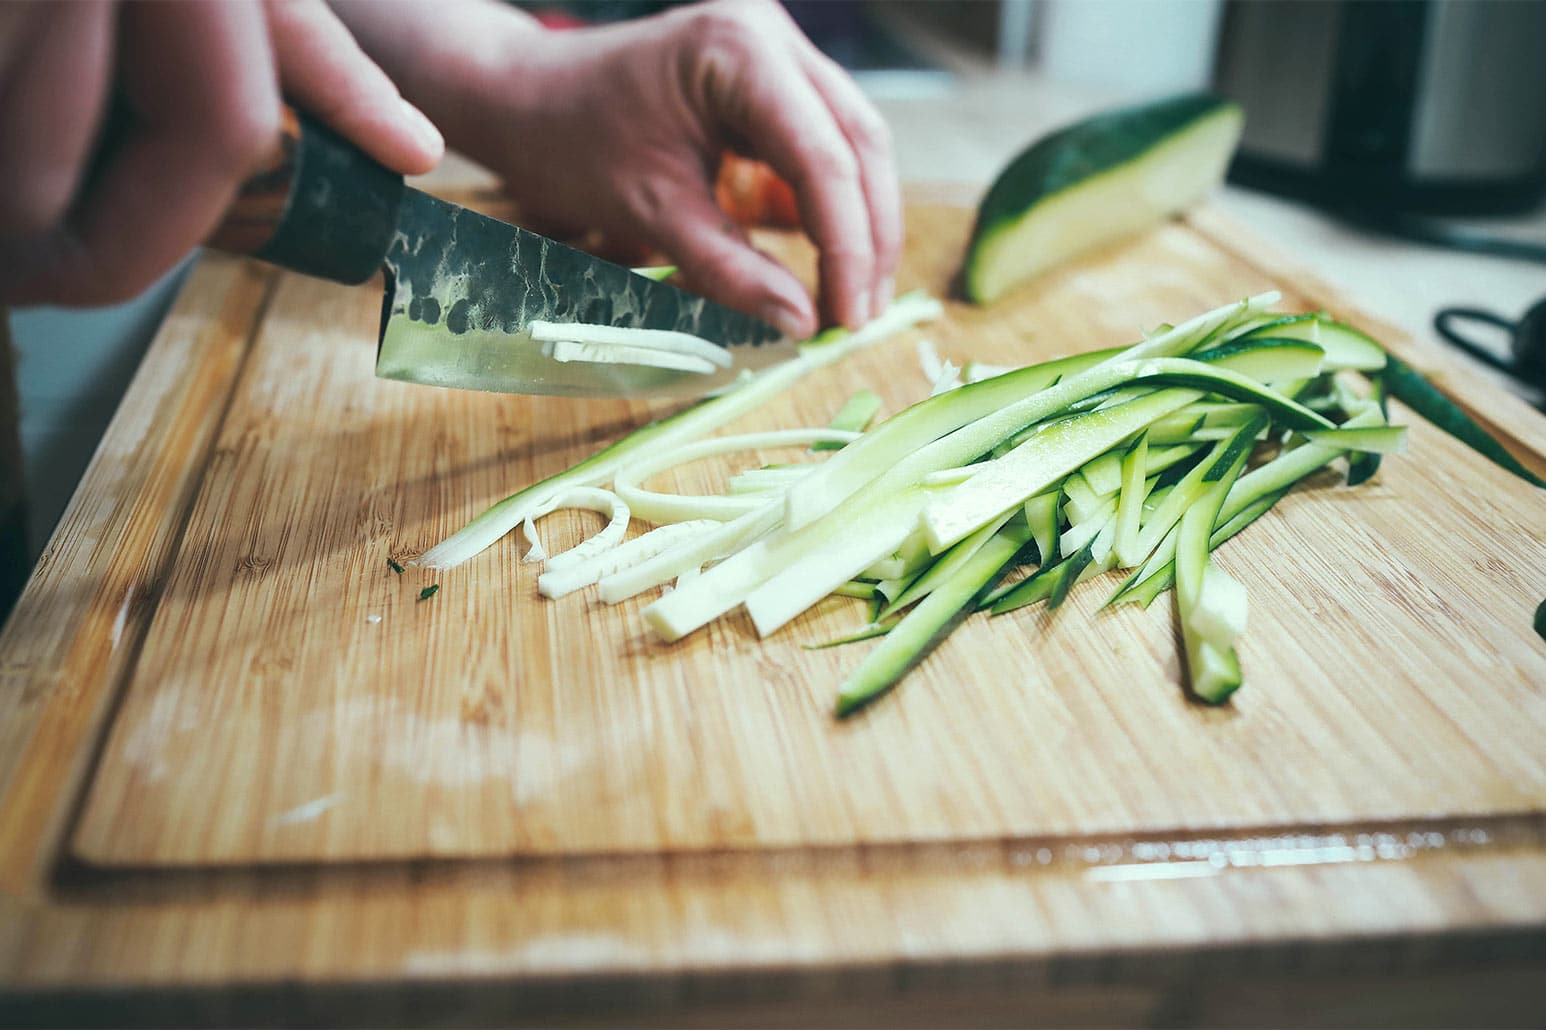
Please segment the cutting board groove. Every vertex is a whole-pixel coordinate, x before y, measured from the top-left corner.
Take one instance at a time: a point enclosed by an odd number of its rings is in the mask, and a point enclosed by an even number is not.
[[[559,469],[661,410],[645,404],[486,397],[376,383],[368,374],[375,298],[205,256],[166,322],[0,643],[0,1010],[23,989],[22,1012],[74,1012],[83,990],[126,987],[125,1011],[230,1018],[233,984],[248,1014],[303,1003],[319,1022],[401,1020],[394,983],[479,1022],[625,1011],[631,1024],[690,1000],[777,996],[769,1023],[862,1010],[855,1022],[937,1023],[996,1005],[1005,1022],[1263,1022],[1262,998],[1278,997],[1288,1023],[1307,1012],[1472,1022],[1479,989],[1511,1018],[1536,1006],[1546,909],[1542,734],[1546,649],[1527,626],[1546,585],[1543,497],[1418,424],[1411,451],[1357,491],[1320,476],[1220,554],[1252,594],[1246,690],[1223,711],[1185,701],[1169,610],[1095,615],[1101,584],[1084,586],[1058,616],[970,622],[890,699],[852,723],[830,720],[832,686],[857,653],[803,651],[798,644],[852,624],[855,606],[833,601],[765,643],[735,617],[674,648],[650,642],[632,604],[608,610],[584,596],[542,603],[511,539],[447,576],[433,602],[413,600],[424,578],[386,571],[517,486]],[[1203,209],[1145,239],[1090,257],[986,312],[956,305],[926,334],[948,358],[1020,361],[1133,339],[1138,330],[1268,286],[1366,325],[1507,431],[1527,462],[1546,467],[1546,419],[1459,374]],[[879,388],[893,411],[927,389],[907,339],[825,373],[748,424],[822,423],[854,388]],[[927,202],[913,205],[903,285],[943,292],[959,260],[968,213]],[[593,517],[558,515],[543,529],[551,545],[574,540]],[[683,469],[683,488],[704,488],[722,467]],[[1291,1003],[1260,978],[1291,976]],[[808,270],[810,253],[770,239]]]
[[[74,855],[97,866],[205,865],[806,847],[1183,832],[1491,816],[1534,809],[1545,795],[1546,655],[1528,632],[1528,605],[1546,594],[1546,499],[1425,425],[1412,427],[1412,456],[1389,460],[1374,484],[1348,491],[1330,474],[1307,485],[1220,555],[1252,594],[1252,627],[1242,649],[1249,685],[1232,706],[1209,710],[1184,699],[1170,605],[1096,613],[1110,578],[1082,586],[1060,612],[972,619],[890,699],[850,723],[831,720],[832,689],[863,649],[804,650],[862,620],[859,604],[832,600],[765,642],[737,615],[669,648],[647,639],[634,601],[609,609],[588,593],[545,603],[513,537],[439,580],[440,594],[418,602],[425,574],[392,575],[385,558],[418,553],[504,494],[566,466],[656,410],[645,404],[477,396],[374,381],[369,371],[373,297],[294,276],[282,278],[258,329],[74,838]],[[953,360],[1022,361],[1133,339],[1139,328],[1278,285],[1289,308],[1325,307],[1326,300],[1241,261],[1205,232],[1180,222],[982,311],[953,304],[946,321],[822,373],[744,426],[823,424],[854,388],[874,386],[894,412],[928,390],[911,352],[920,334]],[[959,208],[914,207],[905,287],[945,293],[968,221]],[[550,549],[573,542],[595,517],[565,512],[543,527]],[[731,466],[710,461],[677,476],[682,489],[706,489]],[[1487,691],[1456,689],[1483,674]]]

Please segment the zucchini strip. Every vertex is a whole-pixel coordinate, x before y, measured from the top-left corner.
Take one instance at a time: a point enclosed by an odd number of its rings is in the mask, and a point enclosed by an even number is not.
[[[1122,481],[1118,499],[1114,545],[1118,562],[1124,565],[1133,564],[1129,559],[1137,550],[1137,543],[1144,502],[1149,493],[1148,472],[1148,431],[1141,434],[1122,459]]]
[[[932,591],[907,612],[845,680],[838,690],[837,715],[846,717],[885,693],[947,636],[953,622],[974,608],[974,599],[1003,571],[1029,539],[1029,531],[1015,522],[993,534]]]
[[[1501,467],[1538,487],[1546,488],[1546,480],[1525,467],[1493,436],[1462,409],[1437,389],[1421,374],[1392,355],[1388,355],[1386,366],[1380,376],[1386,391],[1432,424],[1469,446]]]
[[[764,405],[813,371],[908,328],[938,317],[944,309],[938,301],[920,292],[899,296],[882,315],[852,334],[828,331],[801,346],[800,357],[755,373],[727,391],[640,428],[570,468],[522,490],[493,505],[457,532],[410,563],[431,569],[449,569],[482,552],[523,521],[527,514],[563,489],[576,486],[596,486],[606,482],[637,457],[654,449],[674,447],[706,435],[723,425]]]
[[[786,525],[797,529],[829,511],[910,453],[973,422],[978,425],[978,434],[988,442],[963,463],[1015,431],[1056,414],[1074,402],[1159,371],[1160,363],[1147,360],[1192,349],[1212,334],[1267,307],[1278,299],[1278,293],[1268,293],[1200,315],[1179,327],[1122,350],[1075,375],[1059,379],[1062,371],[1051,373],[1054,385],[1048,386],[1048,362],[970,384],[912,405],[842,450],[817,473],[793,487],[786,496]],[[1190,362],[1174,371],[1208,366]]]
[[[564,492],[530,512],[525,520],[527,537],[533,548],[521,561],[545,561],[549,568],[555,560],[561,569],[565,563],[583,561],[616,546],[621,542],[626,532],[631,513],[628,504],[613,491],[584,487],[577,487]],[[608,526],[567,551],[549,557],[535,533],[533,523],[537,519],[563,508],[576,508],[590,510],[609,516]]]
[[[977,553],[1012,517],[1012,513],[1005,515],[1002,519],[983,528],[950,550],[920,575],[898,596],[886,604],[878,614],[877,620],[882,619],[915,603],[925,597],[942,583],[947,581]]]
[[[830,429],[861,433],[868,429],[882,406],[881,396],[870,390],[864,389],[854,392],[833,418],[830,424]],[[839,450],[846,444],[829,441],[821,441],[812,445],[810,449],[814,451]]]
[[[651,348],[566,340],[558,340],[543,344],[543,354],[560,363],[578,362],[600,364],[624,364],[704,374],[713,373],[716,366],[703,358]]]
[[[1242,675],[1233,644],[1245,627],[1245,596],[1243,587],[1211,562],[1211,536],[1228,494],[1246,463],[1255,435],[1266,423],[1265,415],[1241,428],[1234,439],[1220,444],[1204,478],[1210,484],[1202,497],[1185,512],[1178,529],[1175,565],[1176,594],[1190,686],[1195,695],[1208,703],[1220,704],[1241,685]]]
[[[599,354],[611,346],[628,351],[646,351],[696,358],[714,367],[727,368],[734,362],[728,350],[698,336],[680,331],[619,327],[606,324],[562,323],[534,320],[528,325],[532,340],[545,343],[570,343],[594,349]],[[606,361],[611,359],[599,356],[572,360]],[[555,355],[555,360],[566,360]]]
[[[821,650],[870,639],[887,634],[901,621],[899,616],[883,622],[873,621],[852,632],[833,639],[817,643],[808,643],[801,646],[808,650]]]
[[[1313,443],[1328,445],[1346,450],[1382,454],[1401,454],[1406,452],[1406,426],[1378,426],[1376,427],[1341,428],[1326,430],[1306,430],[1303,435]]]
[[[549,561],[538,581],[538,591],[548,598],[556,598],[596,583],[605,576],[615,574],[655,555],[679,542],[718,525],[713,520],[694,520],[661,526],[604,552],[585,559],[576,558],[565,563],[559,560],[574,554],[573,550],[560,554]]]
[[[657,523],[666,523],[694,519],[730,520],[764,504],[763,498],[732,495],[679,495],[646,490],[640,486],[643,480],[677,466],[724,453],[826,442],[843,444],[858,438],[859,433],[823,428],[783,430],[706,439],[671,450],[664,450],[641,459],[616,474],[614,488],[640,518]]]
[[[776,525],[782,502],[772,498],[759,507],[733,520],[721,523],[714,529],[701,533],[638,564],[603,577],[598,583],[599,595],[603,603],[614,604],[672,580],[689,568],[699,568],[706,562],[724,558],[766,533]]]

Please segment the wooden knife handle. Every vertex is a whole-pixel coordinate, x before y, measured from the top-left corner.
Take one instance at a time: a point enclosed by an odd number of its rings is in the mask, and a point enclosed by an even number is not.
[[[401,176],[385,168],[322,124],[285,104],[281,133],[264,167],[246,181],[218,229],[207,242],[209,246],[254,257],[299,272],[349,284],[365,282],[378,271],[394,237],[404,184]]]
[[[254,257],[302,273],[351,284],[365,282],[377,272],[395,236],[398,210],[405,187],[401,176],[385,168],[319,122],[285,104],[281,130],[262,168],[247,180],[219,226],[206,242],[209,246]],[[92,163],[91,177],[101,173],[122,141],[133,132],[136,117],[122,97],[115,97]]]

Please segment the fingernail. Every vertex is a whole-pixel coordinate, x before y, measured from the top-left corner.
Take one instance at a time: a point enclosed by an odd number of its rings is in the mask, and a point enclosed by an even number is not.
[[[400,98],[401,109],[406,123],[419,143],[438,159],[443,154],[445,146],[444,139],[440,132],[423,112],[405,98]]]
[[[812,313],[799,311],[791,308],[782,302],[774,301],[763,306],[761,316],[762,320],[774,326],[787,336],[797,340],[804,340],[815,334],[815,321]]]
[[[888,276],[882,279],[875,293],[875,298],[872,311],[876,315],[883,313],[889,306],[894,296],[895,288],[894,278]]]
[[[868,293],[861,293],[855,299],[852,307],[850,329],[856,331],[869,322],[871,315],[871,298]]]

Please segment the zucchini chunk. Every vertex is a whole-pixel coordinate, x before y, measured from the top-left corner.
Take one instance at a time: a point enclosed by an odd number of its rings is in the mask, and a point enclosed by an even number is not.
[[[1038,141],[1019,154],[995,180],[980,206],[962,277],[968,299],[987,304],[1049,268],[1095,247],[1136,233],[1188,207],[1219,184],[1240,137],[1244,118],[1237,104],[1209,94],[1188,94],[1087,118]]]

